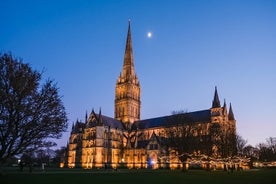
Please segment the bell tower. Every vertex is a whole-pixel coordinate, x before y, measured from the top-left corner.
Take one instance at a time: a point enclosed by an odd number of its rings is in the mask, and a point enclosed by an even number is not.
[[[129,22],[128,27],[128,31],[125,50],[123,68],[117,80],[115,90],[115,109],[114,113],[115,119],[119,120],[126,124],[131,124],[135,121],[140,120],[140,104],[141,106],[140,97],[140,84],[137,76],[134,70],[134,60],[132,48],[130,21]]]

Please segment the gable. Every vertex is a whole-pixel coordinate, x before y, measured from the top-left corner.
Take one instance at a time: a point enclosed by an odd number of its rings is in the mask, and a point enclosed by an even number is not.
[[[122,122],[113,118],[99,114],[93,113],[90,117],[88,122],[87,123],[87,127],[103,126],[107,126],[111,128],[123,130],[124,128]]]

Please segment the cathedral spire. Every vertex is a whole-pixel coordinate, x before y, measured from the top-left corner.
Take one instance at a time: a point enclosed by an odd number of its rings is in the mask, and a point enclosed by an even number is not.
[[[217,87],[215,87],[214,99],[213,100],[212,104],[212,108],[216,108],[221,107],[219,97],[218,96]]]
[[[140,86],[139,81],[134,69],[134,60],[132,46],[131,32],[130,19],[128,23],[128,28],[124,58],[123,67],[122,71],[119,76],[116,83],[115,94],[115,110],[114,115],[116,119],[121,121],[127,124],[128,123],[132,123],[140,119]]]
[[[234,113],[233,112],[231,102],[230,104],[228,118],[230,120],[235,120]]]
[[[135,76],[134,67],[134,59],[133,54],[132,47],[131,30],[130,21],[129,19],[128,27],[128,31],[126,43],[124,59],[123,70],[122,76],[126,78],[126,79],[130,79],[134,74]]]

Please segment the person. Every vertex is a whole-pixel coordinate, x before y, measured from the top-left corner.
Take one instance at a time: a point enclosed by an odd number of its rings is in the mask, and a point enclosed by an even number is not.
[[[29,166],[29,172],[32,173],[32,168],[33,170],[32,166],[32,163],[30,161]]]
[[[232,174],[235,168],[234,163],[231,167],[231,172]]]
[[[20,168],[20,171],[23,171],[24,165],[23,161],[21,160],[19,164]]]

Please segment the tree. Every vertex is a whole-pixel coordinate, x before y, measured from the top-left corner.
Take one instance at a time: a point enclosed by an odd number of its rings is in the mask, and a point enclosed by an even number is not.
[[[67,147],[61,147],[60,149],[56,149],[55,152],[55,156],[53,158],[53,164],[57,165],[55,166],[60,166],[60,163],[63,162],[64,164],[68,161],[66,161],[67,155]]]
[[[208,135],[204,135],[199,132],[202,132],[203,128],[200,124],[196,124],[190,116],[189,113],[187,113],[177,114],[177,113],[172,116],[168,117],[166,120],[167,124],[165,129],[166,139],[167,145],[169,145],[169,149],[175,151],[175,155],[179,160],[182,164],[184,170],[185,169],[185,165],[190,157],[190,155],[200,150],[200,153],[203,154],[209,155],[211,151],[210,141],[210,137]]]
[[[236,134],[233,130],[226,127],[226,128],[222,125],[219,123],[212,123],[210,126],[210,133],[211,141],[213,149],[213,156],[217,157],[218,156],[224,158],[226,158],[230,156],[235,156],[237,152],[236,143]]]
[[[36,153],[36,159],[37,163],[42,164],[42,163],[46,163],[49,166],[51,162],[51,159],[55,157],[55,151],[52,149],[50,149],[58,144],[51,142],[45,142],[44,147],[37,150]]]
[[[276,138],[274,137],[270,137],[266,139],[267,144],[269,149],[271,150],[272,154],[273,155],[271,159],[274,160],[276,160],[276,156],[275,158],[276,154]]]
[[[0,54],[0,165],[4,163],[9,158],[15,155],[21,154],[27,151],[30,152],[42,147],[47,138],[61,138],[62,132],[66,131],[68,124],[65,109],[61,100],[61,97],[58,93],[58,89],[52,80],[47,80],[44,84],[40,84],[42,73],[32,69],[28,64],[24,64],[21,59],[14,58],[10,53]]]
[[[253,162],[257,160],[259,157],[259,152],[258,148],[252,146],[252,145],[248,145],[244,147],[243,152],[243,156],[248,157],[246,158],[250,158],[250,166],[253,166]]]
[[[245,153],[244,152],[245,146],[246,148],[247,140],[243,139],[242,136],[238,135],[236,135],[236,140],[237,148],[237,152],[239,156],[244,156]]]
[[[266,139],[266,143],[262,143],[258,144],[259,156],[259,160],[262,161],[275,161],[276,159],[276,138],[270,137]]]

